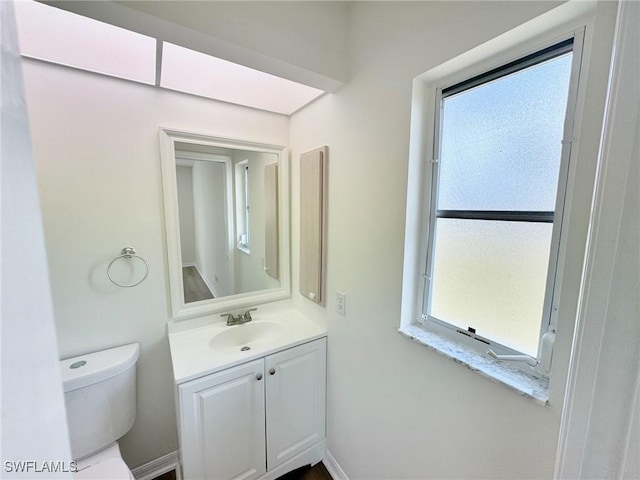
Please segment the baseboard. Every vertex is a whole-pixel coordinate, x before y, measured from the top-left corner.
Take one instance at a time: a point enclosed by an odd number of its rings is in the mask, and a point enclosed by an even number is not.
[[[200,276],[204,282],[207,286],[214,297],[215,298],[219,298],[220,296],[216,291],[209,279],[200,271],[197,265],[194,265]]]
[[[188,267],[194,267],[196,266],[195,262],[186,262],[188,263],[183,263],[182,266],[183,268]]]
[[[329,450],[327,449],[325,453],[325,457],[323,461],[325,467],[331,476],[335,480],[349,480],[346,474],[337,462]]]
[[[133,475],[136,480],[151,480],[159,476],[172,470],[176,470],[177,475],[179,472],[179,458],[178,451],[174,451],[159,458],[133,469],[132,471]]]

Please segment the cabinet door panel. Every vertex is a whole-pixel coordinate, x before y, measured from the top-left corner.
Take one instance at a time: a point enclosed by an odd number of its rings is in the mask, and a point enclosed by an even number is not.
[[[265,452],[264,387],[264,379],[258,380],[263,374],[263,360],[257,360],[180,386],[180,400],[182,408],[181,434],[184,475],[186,479],[234,479],[251,480],[264,474],[266,470]]]
[[[267,468],[271,470],[317,442],[325,438],[326,370],[326,339],[323,338],[270,356],[265,358],[267,415]],[[274,374],[270,373],[273,368]]]

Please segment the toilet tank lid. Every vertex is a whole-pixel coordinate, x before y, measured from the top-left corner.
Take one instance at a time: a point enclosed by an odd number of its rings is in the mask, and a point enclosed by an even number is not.
[[[138,343],[131,344],[61,360],[60,364],[64,393],[71,391],[108,379],[123,372],[135,364],[139,356],[140,347]]]

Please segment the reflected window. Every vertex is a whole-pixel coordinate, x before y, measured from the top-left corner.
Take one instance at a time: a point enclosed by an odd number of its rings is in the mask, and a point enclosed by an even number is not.
[[[250,213],[249,190],[249,164],[247,159],[236,164],[235,173],[236,199],[236,228],[237,248],[242,251],[248,254],[250,253]]]

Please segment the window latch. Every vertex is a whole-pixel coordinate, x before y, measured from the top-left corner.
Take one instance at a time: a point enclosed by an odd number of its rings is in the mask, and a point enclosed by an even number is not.
[[[495,353],[492,349],[488,349],[486,353],[491,357],[497,360],[506,361],[512,361],[523,362],[530,366],[534,367],[538,364],[537,360],[529,356],[525,355],[499,355]]]

